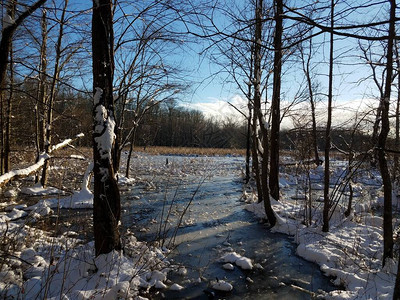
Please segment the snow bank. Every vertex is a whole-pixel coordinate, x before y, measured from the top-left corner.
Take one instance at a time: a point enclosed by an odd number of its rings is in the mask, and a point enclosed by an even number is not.
[[[383,244],[382,218],[363,211],[356,216],[352,215],[345,219],[343,213],[339,212],[332,218],[329,234],[322,232],[322,225],[315,218],[312,226],[307,227],[302,224],[302,219],[304,207],[283,199],[279,202],[271,200],[277,219],[277,223],[270,231],[283,233],[295,236],[295,241],[298,245],[297,254],[305,259],[319,264],[324,273],[335,278],[334,283],[339,286],[344,286],[346,291],[334,291],[325,296],[329,299],[391,299],[397,270],[397,263],[390,259],[385,268],[381,268]],[[265,218],[264,203],[252,203],[246,205],[246,209],[253,212],[260,217]],[[234,260],[235,255],[231,254],[224,261],[230,262]],[[316,211],[317,218],[322,217]]]
[[[59,238],[49,237],[43,232],[25,225],[19,225],[11,223],[0,228],[2,235],[7,229],[9,241],[11,241],[15,256],[4,255],[4,263],[0,272],[0,298],[5,299],[95,299],[100,298],[111,299],[135,297],[139,295],[139,288],[165,288],[166,273],[169,265],[160,249],[149,247],[144,243],[138,242],[132,234],[128,233],[124,241],[125,253],[114,251],[108,254],[100,255],[95,258],[94,253],[94,242],[81,245],[79,240],[68,238],[64,236]],[[177,285],[172,288],[179,289]]]
[[[73,193],[70,197],[60,198],[56,198],[40,200],[37,204],[28,207],[24,210],[39,212],[44,211],[48,209],[61,208],[78,209],[89,208],[93,208],[93,195],[91,191],[87,189],[82,189],[81,191],[77,191]],[[47,214],[41,214],[43,216]]]

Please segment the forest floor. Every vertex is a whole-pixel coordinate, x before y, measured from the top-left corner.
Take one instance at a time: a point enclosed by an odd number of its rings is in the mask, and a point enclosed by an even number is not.
[[[115,252],[94,259],[91,229],[91,192],[81,187],[92,149],[62,150],[50,162],[50,186],[45,189],[34,185],[33,177],[11,183],[1,191],[0,249],[1,253],[0,296],[7,299],[61,298],[68,299],[82,299],[103,297],[107,299],[124,298],[143,299],[143,297],[196,298],[193,294],[184,293],[197,285],[211,294],[216,292],[216,297],[260,299],[267,288],[280,299],[279,292],[302,291],[294,297],[338,299],[391,299],[398,260],[388,260],[382,269],[382,197],[381,180],[378,172],[365,165],[360,168],[353,180],[355,195],[353,212],[347,219],[343,216],[349,194],[346,186],[341,184],[346,172],[346,163],[338,158],[332,162],[332,195],[336,195],[337,207],[331,218],[331,229],[329,233],[321,232],[321,198],[322,168],[299,164],[289,156],[283,156],[281,175],[281,200],[272,202],[279,223],[271,229],[259,222],[265,219],[263,204],[256,203],[255,187],[242,185],[244,163],[243,152],[220,152],[208,149],[206,154],[181,148],[179,153],[170,149],[147,148],[145,152],[135,153],[131,166],[132,180],[120,176],[123,211],[124,253]],[[324,288],[322,282],[313,275],[312,279],[292,281],[271,273],[269,269],[273,256],[285,260],[289,255],[304,258],[319,265],[321,270],[338,288]],[[259,253],[250,242],[252,236],[240,229],[244,223],[258,240],[263,232],[282,233],[291,238],[281,247],[275,247],[276,253]],[[200,250],[213,242],[209,250],[212,255],[201,255],[204,265],[196,276],[191,268],[196,250],[193,235],[201,238]],[[394,193],[394,223],[397,254],[399,246],[399,200]],[[33,154],[22,152],[12,160],[15,166],[23,166],[34,158]],[[262,238],[269,239],[281,239],[280,234]],[[288,247],[294,247],[288,252],[278,252]],[[214,270],[219,274],[218,279],[212,278]],[[208,238],[200,235],[209,231]],[[214,269],[204,271],[211,264]],[[246,210],[255,213],[253,217]]]

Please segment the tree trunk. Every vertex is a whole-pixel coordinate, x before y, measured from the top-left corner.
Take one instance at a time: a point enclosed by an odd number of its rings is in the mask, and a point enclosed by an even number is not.
[[[4,148],[4,171],[5,173],[9,172],[10,168],[10,156],[11,148],[10,144],[11,140],[11,128],[12,102],[14,95],[14,71],[13,50],[12,43],[11,41],[10,54],[10,60],[9,69],[10,73],[9,86],[9,91],[7,99],[6,113],[5,118],[5,125]]]
[[[262,136],[262,144],[263,148],[261,168],[261,182],[262,198],[264,202],[264,207],[266,215],[271,226],[274,226],[277,221],[271,206],[268,184],[268,134],[266,121],[264,120],[261,109],[261,57],[262,59],[261,48],[262,30],[263,4],[262,0],[257,0],[256,13],[255,41],[254,54],[254,98],[255,114],[258,118],[258,121],[260,125],[260,129]]]
[[[280,120],[280,103],[281,81],[282,59],[282,45],[283,23],[283,0],[274,0],[275,12],[275,23],[274,46],[274,57],[273,80],[273,91],[271,107],[271,126],[270,157],[270,166],[269,187],[271,196],[275,199],[279,201],[279,166]]]
[[[333,48],[334,44],[333,37],[333,33],[331,30],[330,37],[330,45],[329,72],[328,95],[328,102],[327,121],[325,137],[325,157],[324,180],[324,195],[323,218],[323,225],[322,232],[329,232],[329,221],[330,199],[329,191],[330,181],[330,159],[331,137],[332,102],[333,98],[333,59],[334,61],[333,52],[334,54]],[[330,25],[332,29],[334,25],[334,8],[335,4],[334,0],[331,0],[331,14]]]
[[[0,93],[0,141],[1,145],[0,152],[0,175],[4,174],[4,131],[4,111],[3,106],[4,108],[3,98],[4,98],[2,93]]]
[[[391,89],[393,69],[393,50],[395,33],[395,20],[396,0],[390,0],[391,7],[390,12],[390,21],[389,26],[386,71],[386,75],[384,97],[380,99],[382,110],[382,121],[381,131],[379,135],[377,147],[378,151],[378,160],[382,178],[384,191],[383,231],[384,245],[383,256],[383,265],[385,265],[386,258],[393,258],[393,238],[392,215],[392,186],[390,174],[385,153],[386,142],[390,128],[389,119],[389,112]]]
[[[119,231],[120,213],[120,195],[115,174],[113,159],[115,140],[114,128],[115,126],[113,88],[114,64],[113,49],[114,45],[113,24],[113,5],[111,0],[93,0],[92,30],[93,76],[94,101],[93,110],[93,118],[94,122],[93,126],[94,184],[94,206],[93,215],[94,227],[95,249],[96,256],[116,250],[121,249],[121,244]]]
[[[12,39],[10,39],[9,44],[9,70],[10,74],[9,81],[9,92],[7,96],[7,103],[6,101],[4,124],[5,129],[4,133],[3,165],[3,169],[4,173],[9,172],[10,168],[10,146],[11,124],[11,120],[12,102],[14,89],[13,84],[14,86],[14,73],[13,50]],[[7,14],[12,18],[10,19],[15,20],[16,0],[9,0],[7,10]]]
[[[45,112],[45,108],[47,105],[47,64],[47,40],[48,36],[47,27],[47,13],[46,9],[43,9],[42,14],[41,25],[42,35],[42,39],[40,47],[40,57],[39,76],[37,94],[37,100],[35,108],[35,115],[36,135],[35,140],[37,156],[37,162],[41,153],[44,152],[45,130],[45,123],[44,118]],[[39,177],[40,176],[36,175],[35,181],[36,183],[39,181]]]
[[[134,125],[135,127],[131,137],[130,143],[130,147],[127,160],[126,167],[126,172],[125,176],[128,178],[129,178],[130,164],[131,159],[135,142],[136,138],[136,133],[137,129],[136,125]]]
[[[398,88],[397,95],[396,107],[395,128],[395,150],[399,152],[400,144],[400,74],[398,74],[397,77],[398,80],[397,85],[397,90]],[[398,178],[399,173],[399,154],[395,152],[394,157],[393,177],[394,179]],[[400,65],[399,48],[398,50],[399,45],[400,44],[396,43],[396,60],[397,70],[400,70]],[[399,183],[398,181],[397,184]]]
[[[251,86],[249,83],[248,107],[248,110],[249,114],[247,118],[247,125],[246,146],[246,151],[245,172],[245,184],[248,184],[250,180],[250,167],[251,147],[251,129],[252,109],[250,100],[251,98]]]
[[[315,104],[314,93],[312,83],[311,73],[310,69],[310,65],[312,54],[312,38],[310,38],[309,41],[309,51],[310,51],[308,56],[306,60],[303,54],[303,50],[301,49],[302,60],[303,66],[303,70],[305,74],[307,82],[308,93],[311,109],[312,125],[312,129],[313,147],[315,163],[317,166],[321,165],[321,161],[319,157],[318,148],[317,129],[315,109]]]
[[[64,6],[61,17],[59,26],[59,32],[56,47],[56,55],[55,62],[54,71],[50,88],[50,92],[49,99],[47,105],[47,113],[46,120],[45,133],[44,152],[49,153],[51,145],[52,134],[53,112],[54,105],[55,101],[56,91],[56,86],[57,88],[60,72],[60,64],[62,48],[62,41],[64,29],[65,17],[66,11],[68,4],[68,0],[64,0]],[[47,183],[48,173],[48,161],[46,161],[43,167],[41,182],[41,184],[44,188]]]

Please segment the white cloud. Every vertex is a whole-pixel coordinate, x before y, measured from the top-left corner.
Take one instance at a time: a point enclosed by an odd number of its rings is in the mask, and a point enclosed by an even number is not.
[[[211,117],[219,120],[223,120],[228,118],[236,120],[241,123],[244,120],[243,115],[236,110],[239,110],[246,115],[248,114],[247,99],[239,95],[235,95],[228,99],[209,98],[205,101],[186,104],[184,106],[191,109],[195,109],[204,113],[207,117]],[[344,102],[337,101],[333,104],[332,123],[333,126],[352,126],[361,118],[365,116],[366,112],[371,112],[378,104],[378,100],[374,99],[358,99]],[[291,107],[288,117],[283,118],[281,125],[282,129],[293,128],[293,118],[297,118],[303,124],[311,119],[310,106],[308,102],[304,102]],[[316,106],[316,111],[317,125],[322,127],[325,126],[327,118],[327,102],[319,102]],[[290,106],[289,102],[282,101],[281,106],[282,114],[285,107]]]
[[[224,99],[210,98],[205,101],[187,104],[183,105],[185,107],[203,112],[205,116],[217,119],[222,120],[229,118],[241,122],[243,118],[242,114],[238,112],[238,110],[247,115],[248,108],[247,107],[247,100],[243,98],[239,95],[235,95],[228,99]]]

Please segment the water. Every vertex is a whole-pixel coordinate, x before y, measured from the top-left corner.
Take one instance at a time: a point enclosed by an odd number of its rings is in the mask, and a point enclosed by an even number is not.
[[[243,202],[239,201],[242,194],[242,184],[240,180],[240,171],[244,163],[244,159],[231,157],[202,158],[165,157],[161,156],[153,158],[145,157],[138,158],[133,168],[143,177],[132,190],[125,191],[123,195],[123,224],[133,230],[139,238],[149,241],[157,241],[173,250],[167,258],[175,264],[185,266],[188,272],[183,276],[175,272],[170,272],[169,279],[185,287],[182,291],[164,291],[154,297],[173,299],[208,299],[210,281],[220,279],[230,282],[235,288],[230,292],[217,292],[215,296],[230,299],[310,299],[312,291],[318,293],[319,289],[326,291],[336,289],[320,271],[318,266],[302,259],[295,254],[296,247],[291,238],[285,235],[270,233],[266,225],[245,210]],[[252,259],[253,263],[263,267],[245,271],[237,267],[232,271],[224,270],[218,259],[230,250]],[[191,226],[182,226],[175,234],[175,229],[178,223]],[[148,169],[157,170],[149,177]],[[187,209],[181,223],[179,216]],[[168,158],[168,165],[164,164]],[[185,171],[179,172],[180,168]]]

